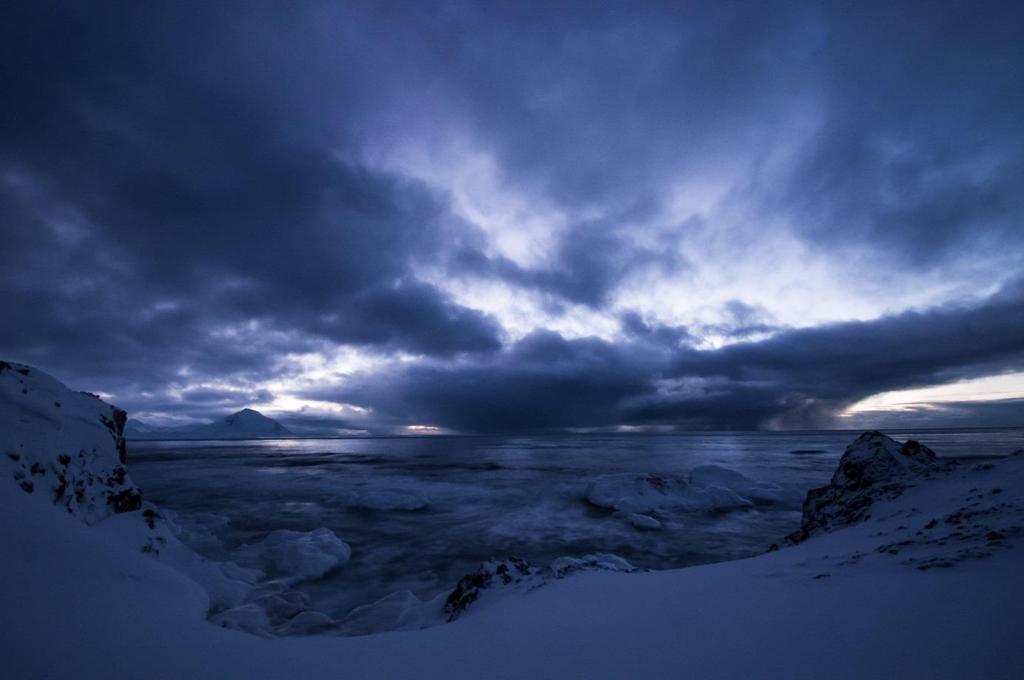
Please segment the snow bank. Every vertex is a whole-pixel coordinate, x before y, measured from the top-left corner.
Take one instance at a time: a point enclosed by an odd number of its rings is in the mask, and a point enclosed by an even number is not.
[[[243,568],[229,562],[217,562],[209,560],[197,554],[179,539],[177,526],[152,503],[144,502],[141,511],[124,513],[109,518],[95,526],[93,530],[157,560],[189,578],[203,587],[208,599],[207,609],[215,611],[236,606],[248,596],[253,586],[262,575],[259,571]]]

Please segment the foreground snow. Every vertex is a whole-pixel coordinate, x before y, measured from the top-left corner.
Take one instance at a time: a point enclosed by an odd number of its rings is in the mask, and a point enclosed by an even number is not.
[[[90,526],[45,495],[25,492],[14,478],[19,462],[12,460],[0,479],[0,644],[6,677],[285,678],[683,678],[1016,678],[1024,676],[1024,655],[1018,625],[1024,618],[1022,528],[1024,524],[1024,454],[997,461],[952,466],[903,460],[907,453],[882,435],[865,435],[835,478],[841,489],[816,494],[811,510],[818,514],[795,545],[751,559],[673,571],[638,573],[584,572],[504,594],[483,595],[453,623],[422,630],[346,638],[319,636],[264,639],[215,626],[206,619],[211,603],[209,570],[217,566],[193,561],[171,537],[156,545],[144,510],[127,510]],[[299,543],[340,560],[345,550],[328,537]],[[293,616],[295,632],[314,632],[323,622],[313,612]],[[889,467],[887,455],[901,467],[878,481],[871,476]],[[2,442],[16,441],[9,429]],[[404,605],[396,597],[396,618]]]

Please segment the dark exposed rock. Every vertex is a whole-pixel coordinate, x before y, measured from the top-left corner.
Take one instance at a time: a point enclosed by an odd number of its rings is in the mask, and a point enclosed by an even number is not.
[[[145,523],[152,529],[156,527],[156,520],[161,518],[161,515],[155,510],[151,508],[148,508],[142,512]]]
[[[815,533],[858,522],[866,518],[872,505],[876,500],[897,498],[907,488],[919,480],[951,469],[957,462],[938,460],[933,450],[911,439],[902,445],[877,431],[864,433],[848,446],[829,485],[809,491],[804,503],[800,530],[786,537],[790,543],[799,543]]]
[[[13,365],[5,361],[0,361],[0,373],[6,370],[10,370],[24,376],[28,376],[31,372],[29,368],[24,366],[19,366]]]
[[[108,495],[108,503],[116,513],[129,512],[137,510],[141,507],[142,499],[141,492],[137,489],[126,489],[116,493],[112,493]]]
[[[562,557],[557,559],[547,568],[537,567],[524,560],[515,557],[483,563],[475,572],[463,576],[445,602],[445,612],[449,621],[453,621],[486,592],[502,588],[512,588],[533,589],[555,580],[583,571],[600,571],[633,572],[637,569],[624,559],[612,554],[595,553],[576,557]]]
[[[445,611],[449,621],[453,621],[481,596],[482,592],[499,584],[504,586],[517,585],[528,579],[536,581],[537,585],[541,585],[540,570],[520,558],[510,557],[504,560],[483,563],[476,571],[462,577],[446,600]]]

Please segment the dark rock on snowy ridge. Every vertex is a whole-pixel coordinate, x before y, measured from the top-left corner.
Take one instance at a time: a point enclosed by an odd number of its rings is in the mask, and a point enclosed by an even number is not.
[[[638,570],[623,558],[609,554],[596,553],[577,557],[562,557],[557,559],[547,568],[537,567],[524,560],[515,557],[482,563],[477,571],[463,576],[446,600],[444,610],[449,622],[455,620],[485,593],[500,590],[512,591],[531,590],[552,581],[583,571],[601,571],[632,572]]]
[[[829,485],[809,491],[802,507],[801,529],[787,536],[788,542],[799,543],[819,531],[827,531],[833,528],[858,522],[867,518],[872,504],[881,499],[894,499],[919,481],[948,471],[957,466],[956,460],[939,460],[931,449],[913,440],[909,440],[902,444],[876,430],[863,434],[847,447]]]
[[[55,503],[88,524],[92,524],[112,514],[134,511],[142,506],[142,494],[128,476],[125,466],[127,455],[124,436],[126,413],[91,394],[72,391],[47,374],[23,365],[10,362],[0,362],[0,452],[10,466],[9,473],[26,493],[45,494]]]

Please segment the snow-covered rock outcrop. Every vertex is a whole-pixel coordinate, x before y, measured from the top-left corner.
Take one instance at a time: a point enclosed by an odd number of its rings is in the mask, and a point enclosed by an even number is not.
[[[978,561],[997,562],[1011,554],[1019,554],[1024,531],[1024,455],[1016,453],[1007,457],[957,460],[937,458],[931,450],[912,440],[901,444],[877,432],[867,432],[848,447],[830,484],[808,493],[800,530],[787,537],[790,544],[801,544],[788,550],[808,549],[820,552],[814,561],[802,564],[815,570],[814,579],[831,578],[859,570],[881,568],[891,562],[920,571],[975,569]]]
[[[81,528],[98,541],[145,556],[186,578],[201,591],[206,610],[219,625],[265,636],[314,632],[334,623],[319,612],[311,611],[307,602],[287,585],[292,581],[320,576],[348,560],[351,548],[326,528],[308,532],[274,531],[255,548],[259,570],[203,558],[178,539],[181,531],[171,514],[144,500],[128,474],[124,431],[126,413],[89,393],[74,392],[40,370],[11,362],[0,362],[0,472],[6,464],[7,482],[0,478],[0,498],[15,508],[43,497],[42,514],[65,514],[90,526]],[[257,585],[268,575],[285,577],[269,584]]]
[[[45,496],[74,516],[91,525],[113,514],[138,510],[142,503],[141,491],[132,483],[125,466],[127,456],[123,432],[126,416],[124,411],[108,404],[92,394],[71,391],[55,379],[36,369],[16,363],[0,362],[0,453],[9,466],[8,472],[25,493]]]
[[[950,471],[958,464],[953,460],[940,461],[931,449],[913,440],[909,440],[902,444],[877,431],[863,433],[847,447],[829,485],[809,491],[802,509],[801,529],[786,537],[789,542],[800,542],[817,532],[861,521],[866,518],[872,505],[880,499],[893,499],[899,496],[909,487],[934,475]]]

